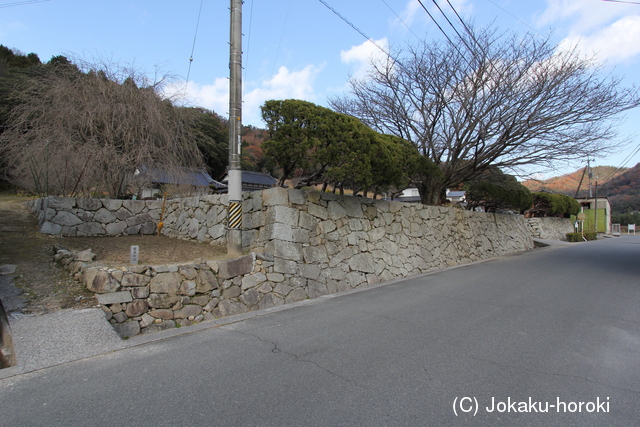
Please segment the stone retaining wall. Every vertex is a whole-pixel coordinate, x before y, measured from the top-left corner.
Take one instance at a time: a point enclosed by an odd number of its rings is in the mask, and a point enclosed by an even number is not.
[[[56,197],[48,197],[32,201],[29,207],[38,219],[41,233],[45,234],[67,236],[108,236],[146,234],[154,234],[157,230],[157,224],[160,218],[163,201],[114,200],[108,199],[91,199]]]
[[[566,241],[566,234],[574,232],[574,228],[570,219],[549,217],[545,217],[543,218],[526,218],[525,220],[526,224],[534,238],[552,240],[559,240]]]
[[[394,279],[407,277],[455,265],[533,249],[533,238],[522,216],[481,213],[446,207],[436,207],[274,187],[262,192],[245,193],[243,197],[243,245],[253,253],[239,260],[211,261],[179,266],[131,266],[118,269],[91,267],[81,261],[64,261],[97,295],[107,314],[123,335],[130,336],[137,331],[147,331],[274,306]],[[225,196],[206,196],[167,201],[162,233],[168,236],[224,244]],[[153,218],[151,206],[138,211]],[[100,208],[96,207],[92,222],[105,205],[103,200]],[[76,207],[86,206],[85,202],[76,201]],[[120,209],[130,209],[123,201]],[[240,269],[229,266],[247,265]]]

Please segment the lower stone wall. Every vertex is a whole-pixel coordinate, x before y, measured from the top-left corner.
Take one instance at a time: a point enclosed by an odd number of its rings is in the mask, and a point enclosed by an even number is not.
[[[181,265],[151,266],[128,266],[117,269],[92,266],[86,253],[78,254],[60,252],[55,256],[95,293],[107,316],[123,337],[176,326],[183,326],[209,318],[222,317],[293,302],[381,282],[415,275],[451,266],[533,249],[532,232],[521,215],[506,215],[467,211],[457,208],[429,206],[282,188],[274,188],[260,192],[244,193],[243,198],[243,244],[252,254],[235,260],[210,261]],[[163,234],[173,237],[220,243],[224,229],[225,213],[222,207],[227,199],[219,195],[168,201],[165,210]],[[139,214],[154,217],[161,202],[140,208]],[[98,203],[106,209],[105,201],[97,200],[91,223],[105,215]],[[86,213],[86,203],[79,200],[74,203]],[[122,208],[131,212],[129,203],[120,200]],[[54,213],[45,209],[45,219]]]
[[[526,218],[525,221],[533,237],[538,239],[557,240],[566,241],[566,234],[569,233],[574,232],[574,227],[570,219],[549,217],[545,217],[543,218]]]
[[[94,256],[89,250],[75,252],[59,249],[55,256],[56,262],[69,271],[90,290],[94,293],[107,318],[121,337],[125,338],[193,324],[203,321],[281,305],[285,302],[295,302],[311,297],[303,287],[292,288],[284,283],[284,276],[273,272],[273,258],[270,254],[256,253],[230,260],[215,260],[197,263],[155,266],[133,265],[116,268],[99,267],[92,264]]]

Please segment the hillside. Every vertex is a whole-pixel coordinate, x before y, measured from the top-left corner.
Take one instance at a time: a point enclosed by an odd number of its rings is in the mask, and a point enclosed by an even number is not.
[[[640,210],[640,163],[635,166],[626,170],[625,172],[617,176],[602,186],[602,194],[607,196],[612,207],[612,212],[622,214],[627,212]]]
[[[579,184],[584,172],[584,167],[572,173],[544,180],[535,180],[531,179],[523,182],[523,185],[533,192],[545,191],[568,195],[574,197]],[[592,168],[593,175],[592,182],[598,181],[599,186],[603,184],[605,179],[611,179],[620,175],[626,171],[626,169],[620,169],[610,166],[598,166]],[[584,197],[588,195],[588,178],[586,175],[580,187],[579,197]]]
[[[612,215],[617,215],[640,210],[640,163],[631,168],[619,170],[609,166],[602,166],[594,167],[592,182],[598,181],[598,196],[604,196],[608,197],[612,210]],[[573,173],[560,176],[541,181],[535,180],[528,180],[522,183],[533,192],[546,191],[574,196],[583,173],[583,168]],[[584,197],[588,195],[588,177],[585,177],[578,197]],[[609,180],[603,183],[603,179]]]

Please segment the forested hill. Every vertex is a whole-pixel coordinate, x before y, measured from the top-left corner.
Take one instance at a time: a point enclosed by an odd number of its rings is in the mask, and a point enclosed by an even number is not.
[[[626,170],[621,174],[612,179],[603,185],[599,193],[608,197],[614,213],[625,213],[640,210],[640,163],[635,166]]]
[[[588,195],[588,177],[585,175],[581,185],[580,182],[584,173],[584,167],[574,172],[545,180],[534,180],[532,179],[522,182],[530,191],[535,192],[545,191],[567,195],[574,197],[580,184],[579,197],[584,197]],[[598,166],[592,168],[592,182],[598,181],[599,185],[602,185],[606,179],[610,180],[614,177],[618,176],[623,173],[626,169],[620,169],[610,166]]]
[[[621,214],[640,210],[640,163],[631,168],[618,169],[610,166],[600,166],[592,168],[593,172],[592,183],[598,182],[598,196],[607,196],[614,214]],[[528,180],[522,183],[533,192],[546,191],[575,196],[578,185],[585,169],[580,169],[575,172],[546,180]],[[579,197],[584,197],[588,195],[588,177],[585,176],[581,186]],[[592,188],[592,194],[595,194],[595,184]]]

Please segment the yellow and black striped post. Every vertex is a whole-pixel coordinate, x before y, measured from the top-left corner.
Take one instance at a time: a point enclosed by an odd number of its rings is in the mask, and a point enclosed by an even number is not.
[[[240,202],[231,201],[229,204],[229,210],[228,227],[231,229],[240,229],[242,224],[242,203]]]

